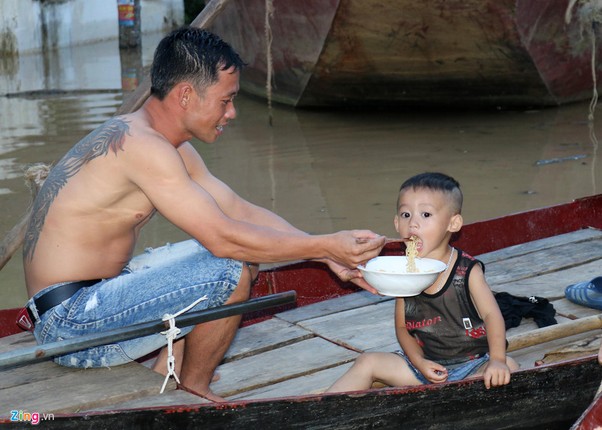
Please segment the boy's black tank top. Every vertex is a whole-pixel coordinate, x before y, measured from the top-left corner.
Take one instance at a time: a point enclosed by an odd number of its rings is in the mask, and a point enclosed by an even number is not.
[[[424,292],[417,296],[405,298],[405,320],[407,330],[418,342],[422,349],[426,358],[444,365],[463,362],[483,355],[488,352],[488,346],[485,326],[476,309],[470,297],[468,282],[470,272],[477,262],[485,271],[484,263],[458,249],[458,257],[451,272],[442,289],[433,295]]]

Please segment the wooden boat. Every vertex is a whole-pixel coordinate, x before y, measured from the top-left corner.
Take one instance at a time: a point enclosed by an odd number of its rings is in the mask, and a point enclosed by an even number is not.
[[[602,428],[602,397],[598,394],[594,400],[581,416],[574,424],[571,428],[571,430],[594,430]]]
[[[271,77],[271,100],[297,107],[340,107],[375,108],[428,106],[433,107],[507,107],[557,105],[592,97],[592,50],[598,59],[602,53],[600,36],[592,45],[593,25],[597,24],[598,5],[592,0],[466,0],[462,1],[360,0],[246,0],[229,2],[210,28],[234,46],[249,65],[240,78],[242,91],[267,98],[268,69]],[[273,13],[266,27],[266,5],[273,2]],[[271,34],[270,56],[265,34]]]
[[[546,333],[567,327],[585,327],[590,319],[602,320],[600,311],[571,303],[564,298],[564,286],[598,276],[602,268],[602,194],[563,204],[466,225],[452,244],[480,258],[486,264],[488,280],[494,291],[505,291],[515,295],[535,295],[548,298],[557,311],[558,325],[538,329],[534,321],[524,319],[519,327],[508,330],[512,355],[522,366],[509,385],[486,390],[481,378],[441,384],[412,387],[384,387],[349,393],[328,393],[322,392],[347,369],[359,352],[367,350],[392,350],[397,347],[392,326],[393,299],[373,295],[337,281],[321,264],[302,262],[262,271],[254,291],[254,296],[297,290],[297,304],[246,315],[244,324],[218,370],[222,378],[212,384],[213,390],[228,399],[228,403],[210,403],[169,383],[167,393],[158,394],[164,378],[137,362],[109,369],[68,369],[47,361],[0,370],[0,424],[15,423],[21,411],[21,423],[35,411],[44,422],[44,428],[169,428],[247,428],[259,426],[270,428],[346,428],[480,429],[484,428],[567,429],[591,403],[602,380],[602,369],[596,358],[598,344],[589,331],[540,344],[526,343],[530,347],[516,346],[514,339],[528,337],[550,340]],[[0,310],[0,353],[33,344],[30,334],[19,331],[13,322],[16,310]],[[591,347],[578,355],[560,348],[578,341]],[[387,246],[382,254],[393,255],[402,252],[399,243]],[[556,358],[563,357],[560,361],[550,360],[550,350]]]

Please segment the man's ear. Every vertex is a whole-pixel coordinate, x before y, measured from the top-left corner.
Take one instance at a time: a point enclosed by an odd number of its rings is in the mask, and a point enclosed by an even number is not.
[[[452,217],[450,221],[448,230],[453,233],[459,231],[463,225],[463,219],[461,215],[457,214],[453,216]]]
[[[177,94],[179,103],[182,108],[185,109],[187,108],[191,98],[193,89],[191,85],[187,83],[182,83],[178,85]]]

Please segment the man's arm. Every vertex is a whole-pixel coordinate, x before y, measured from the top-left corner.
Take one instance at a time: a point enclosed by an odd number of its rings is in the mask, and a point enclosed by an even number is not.
[[[229,187],[210,173],[200,156],[188,142],[178,148],[185,162],[187,169],[190,173],[192,178],[211,193],[225,213],[234,219],[243,220],[253,224],[267,226],[277,230],[299,234],[307,234],[289,223],[285,219],[266,209],[255,205],[241,198]],[[325,263],[343,282],[351,282],[376,295],[378,291],[368,284],[357,269],[351,269],[330,259],[313,259]]]
[[[178,148],[187,169],[192,179],[200,185],[211,194],[224,213],[231,218],[237,220],[245,221],[252,224],[266,226],[281,231],[302,234],[307,234],[293,226],[284,219],[276,214],[266,209],[251,203],[239,196],[227,185],[211,174],[204,162],[196,150],[189,143],[185,143]]]
[[[275,214],[250,204],[235,194],[231,189],[211,175],[198,155],[191,154],[194,149],[188,144],[184,144],[176,151],[168,143],[158,139],[147,140],[142,144],[128,146],[123,157],[129,177],[141,188],[154,205],[166,218],[198,240],[216,255],[245,261],[274,262],[302,259],[329,258],[348,267],[355,267],[378,255],[384,243],[384,238],[369,231],[362,230],[321,235],[309,235],[291,226]],[[368,238],[363,244],[362,238]]]

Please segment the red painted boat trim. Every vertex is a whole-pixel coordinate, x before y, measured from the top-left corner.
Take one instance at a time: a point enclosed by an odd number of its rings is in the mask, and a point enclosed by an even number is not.
[[[463,227],[457,240],[453,244],[473,255],[477,255],[503,248],[527,242],[587,228],[595,228],[602,229],[602,193],[594,196],[577,199],[573,202],[515,214],[489,220],[474,223]]]
[[[16,320],[19,309],[13,309],[8,309],[0,310],[0,338],[21,332],[21,330],[16,324]]]

